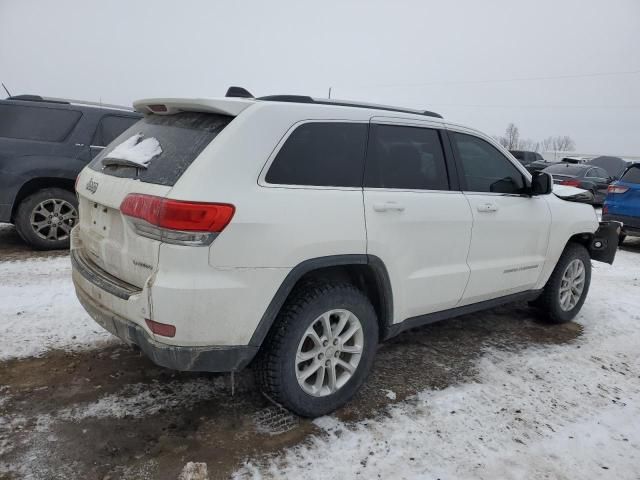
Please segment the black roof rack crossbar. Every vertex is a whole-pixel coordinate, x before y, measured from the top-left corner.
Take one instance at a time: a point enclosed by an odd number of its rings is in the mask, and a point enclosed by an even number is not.
[[[395,107],[352,102],[346,102],[315,99],[309,96],[293,95],[272,95],[268,96],[258,97],[257,100],[297,103],[303,103],[308,104],[310,103],[323,105],[342,106],[360,108],[366,108],[370,109],[406,113],[421,115],[438,118],[443,118],[441,115],[435,112],[427,111],[420,111]]]

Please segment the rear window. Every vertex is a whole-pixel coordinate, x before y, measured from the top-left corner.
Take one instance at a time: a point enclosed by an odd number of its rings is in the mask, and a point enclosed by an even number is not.
[[[640,165],[638,165],[630,168],[625,172],[621,179],[623,181],[631,183],[636,183],[640,184]]]
[[[274,184],[343,187],[361,187],[368,126],[366,124],[333,122],[314,122],[302,124],[290,135],[278,153],[265,177],[266,182]]]
[[[545,172],[552,174],[565,175],[578,176],[585,170],[584,167],[578,166],[573,166],[570,164],[562,164],[558,165],[551,166],[545,169]]]
[[[173,186],[180,177],[204,149],[231,121],[234,117],[223,115],[194,112],[184,112],[171,115],[148,115],[132,126],[119,136],[91,162],[90,168],[112,176],[137,179],[144,182],[162,185]],[[153,157],[146,168],[139,168],[134,166],[103,164],[103,159],[108,159],[111,152],[119,145],[137,135],[142,139],[156,139],[160,146],[161,153]]]
[[[92,141],[92,145],[97,146],[107,146],[126,130],[139,120],[139,118],[134,117],[111,115],[106,115],[100,120]]]
[[[64,141],[82,116],[81,112],[73,110],[44,107],[33,107],[17,105],[0,104],[0,137],[27,140],[54,142],[60,142]]]

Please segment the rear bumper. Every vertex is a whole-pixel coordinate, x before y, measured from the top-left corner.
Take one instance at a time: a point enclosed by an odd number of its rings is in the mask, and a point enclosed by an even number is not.
[[[624,234],[635,236],[640,236],[640,217],[625,216],[621,215],[609,214],[602,214],[603,221],[612,221],[621,222],[623,225],[622,230]]]
[[[76,291],[79,301],[92,318],[105,329],[130,345],[137,345],[154,363],[167,368],[184,371],[224,372],[237,371],[245,367],[257,353],[259,347],[247,346],[193,347],[188,347],[169,345],[158,342],[149,335],[142,327],[107,310],[95,302],[76,284]]]

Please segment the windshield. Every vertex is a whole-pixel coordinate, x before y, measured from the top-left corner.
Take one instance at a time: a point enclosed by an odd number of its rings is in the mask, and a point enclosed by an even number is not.
[[[229,124],[233,117],[224,115],[195,112],[184,112],[171,115],[148,115],[132,126],[119,136],[93,160],[89,166],[94,170],[117,177],[137,179],[144,182],[172,186],[211,141]]]

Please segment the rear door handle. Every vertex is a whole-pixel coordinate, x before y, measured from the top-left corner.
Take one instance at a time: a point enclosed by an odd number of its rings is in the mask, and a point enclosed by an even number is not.
[[[477,205],[477,210],[480,212],[495,212],[498,210],[498,206],[492,203],[483,203]]]
[[[373,208],[376,212],[397,211],[404,211],[405,208],[404,205],[391,201],[384,202],[377,202],[373,203]]]

